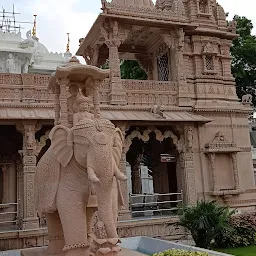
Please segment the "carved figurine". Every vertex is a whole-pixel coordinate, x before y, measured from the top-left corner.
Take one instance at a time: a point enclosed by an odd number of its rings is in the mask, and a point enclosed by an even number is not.
[[[81,46],[84,40],[84,38],[80,38],[79,41],[79,46]]]
[[[72,108],[76,108],[77,109],[77,113],[74,113],[73,116],[73,125],[75,125],[77,124],[81,121],[85,119],[93,119],[94,117],[94,115],[90,113],[90,99],[87,97],[84,96],[80,96],[76,98],[73,104],[75,106]]]
[[[28,73],[28,69],[30,62],[28,58],[26,58],[23,66],[22,67],[22,73]]]
[[[6,69],[7,73],[15,73],[15,61],[12,54],[10,53],[9,52],[8,58],[6,62]]]
[[[163,112],[163,107],[159,104],[157,102],[152,106],[151,111],[151,112],[155,117],[160,118],[164,118],[165,120],[165,117],[163,113],[164,111]]]
[[[73,84],[69,86],[69,91],[71,95],[67,100],[67,105],[68,117],[69,123],[72,123],[73,121],[73,114],[77,112],[77,106],[78,105],[74,104],[76,99],[80,93],[79,87],[77,85]]]
[[[27,31],[26,35],[27,39],[26,39],[22,42],[20,43],[19,47],[23,49],[29,48],[33,48],[35,45],[35,41],[31,36],[31,30],[30,30],[28,31]]]
[[[243,95],[242,98],[242,103],[245,104],[252,104],[252,95],[250,94],[245,94],[247,95]]]
[[[102,8],[103,11],[106,7],[107,1],[105,0],[101,0]]]

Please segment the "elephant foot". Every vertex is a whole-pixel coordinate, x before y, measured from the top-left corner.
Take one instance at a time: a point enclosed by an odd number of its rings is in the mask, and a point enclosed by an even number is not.
[[[99,239],[92,233],[93,234],[89,234],[89,236],[92,240],[92,242],[90,248],[90,256],[118,256],[118,255],[121,250],[121,248],[116,244],[120,243],[120,240],[117,238],[111,238]]]

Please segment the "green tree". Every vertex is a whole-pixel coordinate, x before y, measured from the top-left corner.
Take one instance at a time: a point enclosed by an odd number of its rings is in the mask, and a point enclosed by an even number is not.
[[[249,93],[253,95],[253,102],[256,107],[256,96],[254,91],[256,79],[256,37],[252,33],[253,26],[252,21],[244,17],[239,16],[235,15],[234,19],[236,20],[237,24],[237,34],[239,34],[239,37],[233,41],[233,44],[231,50],[231,54],[233,58],[232,63],[232,72],[236,80],[237,90],[238,97],[240,98],[245,94]]]
[[[133,60],[123,60],[121,63],[120,70],[121,68],[121,78],[124,79],[144,80],[148,79],[147,78],[147,75],[144,70],[143,71],[137,61]]]
[[[186,206],[182,209],[183,213],[178,224],[186,228],[190,231],[193,238],[197,246],[199,247],[208,249],[214,241],[215,237],[220,233],[222,229],[229,230],[229,221],[231,216],[234,212],[230,211],[228,207],[218,205],[215,201],[210,202],[206,202],[202,201],[197,203],[197,205],[193,206]]]
[[[133,60],[122,60],[120,63],[121,78],[124,79],[144,80],[148,79],[147,78],[147,74],[145,72],[140,66],[137,61]],[[108,59],[105,64],[100,67],[103,69],[107,69],[109,68],[109,64]]]

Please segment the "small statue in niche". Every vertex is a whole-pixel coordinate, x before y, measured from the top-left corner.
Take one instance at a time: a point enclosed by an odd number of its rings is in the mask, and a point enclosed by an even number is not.
[[[151,112],[154,116],[158,118],[162,118],[165,119],[165,117],[163,113],[164,112],[163,108],[159,103],[155,102],[156,103],[152,106],[151,111]]]
[[[22,73],[28,73],[28,68],[30,63],[29,59],[26,58],[24,65],[22,67]]]
[[[81,121],[85,119],[93,119],[94,117],[95,116],[91,113],[90,112],[90,99],[86,97],[82,96],[78,96],[80,97],[77,97],[74,103],[75,107],[76,109],[77,107],[77,112],[73,114],[73,125],[75,125],[79,123]]]
[[[80,94],[80,91],[78,86],[74,84],[73,84],[69,86],[69,91],[71,95],[67,100],[67,104],[68,118],[69,123],[72,123],[73,121],[73,114],[77,112],[75,101]]]
[[[6,69],[7,73],[15,73],[15,61],[12,54],[10,53],[9,52],[8,58],[6,62]]]

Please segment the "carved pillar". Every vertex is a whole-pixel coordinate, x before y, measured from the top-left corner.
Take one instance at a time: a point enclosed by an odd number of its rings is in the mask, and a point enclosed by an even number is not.
[[[142,192],[142,185],[140,169],[140,161],[138,161],[140,160],[136,161],[136,164],[132,166],[132,193],[135,194],[141,194]]]
[[[170,68],[172,76],[172,80],[177,81],[179,90],[178,98],[178,102],[179,106],[192,106],[191,95],[191,94],[188,89],[188,85],[186,81],[184,70],[184,49],[185,35],[184,31],[181,27],[180,29],[173,30],[168,34],[163,34],[162,36],[164,41],[169,48],[171,52],[172,63]]]
[[[119,220],[127,220],[131,219],[131,213],[129,207],[129,195],[128,184],[128,180],[126,181],[120,181],[121,185],[121,190],[123,195],[124,201],[124,205],[120,211],[119,214]],[[120,164],[120,169],[126,176],[126,152],[123,150],[121,159]]]
[[[8,165],[4,165],[2,166],[3,180],[3,203],[10,203],[9,198],[9,175],[8,171],[9,169]]]
[[[237,153],[232,153],[232,162],[233,170],[234,178],[235,186],[235,190],[239,190],[240,189],[239,178],[238,174],[237,161]]]
[[[36,211],[35,206],[35,202],[34,193],[35,189],[34,184],[35,180],[36,162],[36,144],[35,137],[36,127],[36,123],[31,122],[25,122],[21,130],[23,135],[23,148],[22,152],[23,160],[23,214],[23,222],[22,229],[32,229],[39,228],[39,222]]]
[[[100,118],[100,106],[99,91],[99,81],[95,81],[94,89],[92,90],[94,90],[93,93],[94,109],[94,114],[95,118]]]
[[[109,64],[111,72],[111,78],[110,76],[111,82],[111,91],[110,96],[111,104],[116,105],[125,105],[126,103],[126,94],[122,86],[121,78],[120,73],[120,62],[118,48],[120,46],[114,43],[109,46]]]
[[[18,216],[19,214],[20,219],[23,219],[24,207],[24,181],[23,164],[21,159],[16,162],[17,170],[17,197],[19,204],[19,211]],[[22,152],[20,152],[21,154],[22,157]]]
[[[216,172],[215,159],[215,155],[216,154],[213,153],[209,154],[210,166],[210,168],[212,176],[212,187],[213,191],[218,191],[218,188],[216,184]]]
[[[65,78],[61,78],[63,79],[58,79],[58,83],[60,86],[59,102],[60,104],[60,124],[66,126],[68,126],[68,116],[67,99],[67,87],[69,83],[69,79]]]
[[[60,96],[59,98],[60,94],[60,88],[56,88],[54,92],[54,108],[55,116],[54,125],[58,125],[60,121]]]
[[[102,27],[101,28],[101,32],[105,39],[105,42],[109,49],[109,65],[111,73],[110,77],[111,87],[111,91],[110,96],[111,104],[116,105],[126,105],[127,100],[126,99],[126,95],[125,91],[122,86],[120,72],[120,64],[119,53],[118,48],[127,37],[128,35],[127,30],[123,29],[117,21],[110,21],[108,22],[104,22]]]
[[[180,166],[182,170],[183,176],[183,183],[182,181],[183,186],[183,190],[184,194],[183,197],[186,205],[195,205],[197,201],[197,197],[196,184],[195,178],[194,161],[193,152],[190,153],[184,152],[180,154]]]
[[[120,210],[119,215],[119,220],[127,220],[131,219],[131,214],[129,204],[129,182],[128,180],[126,181],[120,181],[122,194],[124,199],[124,205],[122,209]],[[126,154],[128,150],[124,145],[122,153],[119,167],[122,172],[126,175]],[[122,130],[123,136],[125,136],[126,130],[126,124],[125,124],[117,126]]]

